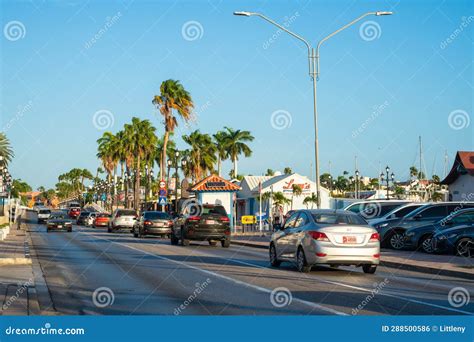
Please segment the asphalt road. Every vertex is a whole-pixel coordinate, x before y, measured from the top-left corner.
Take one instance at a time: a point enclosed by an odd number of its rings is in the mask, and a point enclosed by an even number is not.
[[[34,214],[29,214],[29,228],[34,250],[47,286],[47,291],[40,296],[41,310],[55,314],[102,314],[213,315],[419,315],[435,315],[474,314],[474,306],[472,302],[461,307],[450,305],[447,294],[454,287],[464,287],[474,299],[474,281],[381,267],[372,275],[364,274],[360,268],[343,267],[338,269],[317,266],[308,274],[297,273],[290,264],[275,268],[269,267],[266,250],[234,245],[227,249],[205,243],[192,244],[188,247],[171,246],[168,239],[151,238],[135,239],[130,232],[108,233],[104,229],[73,226],[73,233],[59,232],[46,232],[45,226],[34,223]]]

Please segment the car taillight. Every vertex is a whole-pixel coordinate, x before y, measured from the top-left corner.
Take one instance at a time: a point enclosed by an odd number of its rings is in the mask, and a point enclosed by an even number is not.
[[[152,222],[150,221],[144,221],[144,225],[148,225],[146,226],[151,225],[152,225]]]
[[[201,220],[201,217],[199,216],[189,216],[187,220],[191,222],[196,222]]]
[[[229,218],[226,216],[222,216],[220,219],[220,221],[225,222],[230,222]]]
[[[373,257],[376,258],[380,258],[380,254],[374,254]]]
[[[319,257],[324,257],[328,254],[324,253],[317,253],[315,254]]]
[[[173,226],[173,222],[171,219],[169,222],[168,220],[168,225],[169,227]]]
[[[329,241],[329,240],[325,233],[320,232],[316,231],[310,231],[309,233],[312,237],[314,240],[323,241]]]
[[[379,233],[373,233],[370,238],[369,241],[370,242],[376,242],[380,240],[380,236]]]

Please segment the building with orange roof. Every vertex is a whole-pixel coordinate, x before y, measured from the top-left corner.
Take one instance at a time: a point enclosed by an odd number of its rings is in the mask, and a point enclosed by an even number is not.
[[[449,194],[449,201],[474,201],[474,151],[458,151],[455,158],[453,165],[449,173],[441,183],[448,186]]]

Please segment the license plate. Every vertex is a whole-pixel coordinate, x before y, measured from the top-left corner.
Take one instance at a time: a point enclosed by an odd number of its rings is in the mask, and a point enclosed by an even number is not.
[[[158,222],[154,224],[157,226],[155,227],[163,227],[164,225],[164,223],[162,222]]]
[[[62,225],[59,225],[56,227],[61,228],[62,228]]]
[[[205,220],[205,224],[211,225],[216,223],[216,221],[212,220]]]
[[[353,244],[357,243],[357,238],[354,236],[343,236],[343,243],[346,244]]]

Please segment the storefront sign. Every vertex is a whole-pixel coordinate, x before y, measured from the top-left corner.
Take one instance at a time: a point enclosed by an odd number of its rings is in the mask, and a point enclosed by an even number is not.
[[[241,219],[242,224],[252,224],[256,223],[256,217],[251,215],[246,215],[248,216],[242,216]]]

